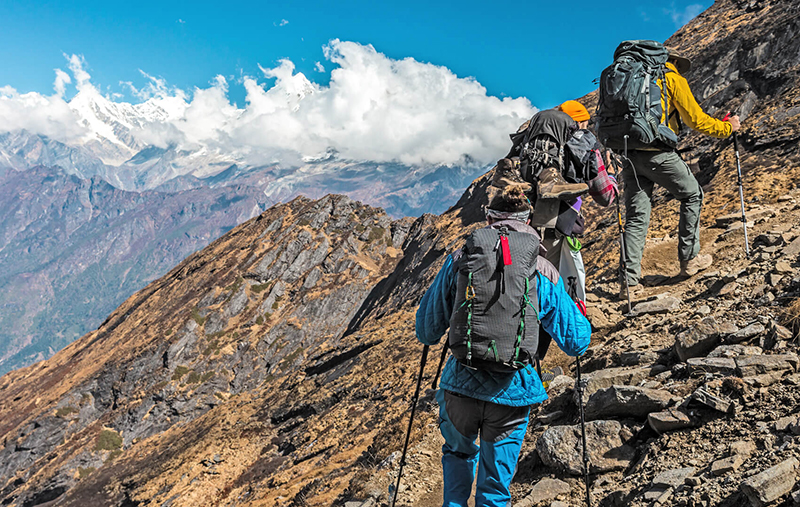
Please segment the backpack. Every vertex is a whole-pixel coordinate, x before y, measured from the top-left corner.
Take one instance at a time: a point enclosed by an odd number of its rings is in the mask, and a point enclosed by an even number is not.
[[[663,121],[662,95],[669,111],[668,98],[664,84],[664,91],[657,85],[658,80],[663,80],[667,72],[672,72],[664,66],[668,59],[669,52],[660,42],[645,40],[623,41],[614,52],[614,63],[602,71],[600,79],[597,114],[597,131],[600,141],[609,149],[622,150],[625,146],[625,136],[628,135],[627,146],[630,149],[653,148],[671,150],[677,145],[677,136],[667,125],[666,116]]]
[[[563,174],[567,165],[565,146],[567,142],[578,129],[577,124],[570,116],[561,111],[552,109],[537,112],[528,122],[527,127],[510,136],[512,141],[512,148],[506,158],[518,157],[520,174],[523,180],[535,185],[538,177],[542,170],[548,167],[555,167]]]
[[[537,259],[539,251],[539,239],[536,234],[511,230],[502,226],[479,229],[468,236],[457,264],[457,290],[448,339],[450,349],[456,359],[468,367],[500,373],[514,372],[530,364],[537,355],[539,324],[538,320],[539,306],[537,290]]]

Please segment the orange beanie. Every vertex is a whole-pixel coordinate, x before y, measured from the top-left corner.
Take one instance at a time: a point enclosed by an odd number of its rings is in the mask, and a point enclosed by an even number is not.
[[[568,100],[560,105],[558,109],[569,115],[571,117],[577,122],[586,121],[590,119],[590,115],[585,107],[580,103],[574,100]]]

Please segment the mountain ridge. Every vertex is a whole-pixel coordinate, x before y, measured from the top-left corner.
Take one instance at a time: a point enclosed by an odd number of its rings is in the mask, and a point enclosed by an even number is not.
[[[271,208],[220,238],[123,303],[102,325],[52,358],[0,377],[0,497],[7,505],[194,505],[371,505],[387,503],[408,418],[408,401],[416,380],[420,348],[412,330],[416,306],[444,260],[483,219],[480,207],[487,202],[490,173],[475,179],[455,205],[441,215],[393,221],[386,213],[335,195],[313,201],[302,198]],[[703,250],[713,250],[718,265],[697,277],[680,281],[675,251],[676,201],[657,191],[643,266],[646,286],[635,317],[624,318],[617,298],[616,215],[589,205],[592,218],[584,243],[589,281],[589,316],[596,330],[585,364],[589,405],[605,409],[590,416],[592,464],[591,494],[606,507],[651,505],[657,498],[686,507],[747,505],[745,476],[749,482],[799,454],[790,428],[798,424],[792,408],[800,400],[795,320],[789,318],[800,294],[800,212],[793,126],[786,134],[767,129],[776,115],[795,107],[794,88],[777,80],[774,95],[756,103],[741,136],[753,259],[744,258],[741,228],[727,215],[738,206],[730,144],[690,136],[682,148],[707,190],[702,233]],[[573,468],[579,463],[577,414],[572,376],[555,383],[547,403],[535,409],[511,493],[518,504],[537,505],[540,478],[566,483],[564,498],[577,506],[585,491]],[[437,412],[429,386],[437,366],[432,359],[427,366],[400,503],[425,507],[440,501]],[[684,30],[752,39],[784,27],[791,32],[800,2],[721,0]],[[689,79],[693,86],[716,73],[716,54],[691,41],[699,73]],[[768,58],[757,72],[796,76],[800,63],[792,42],[772,49],[793,63],[776,70]],[[757,46],[711,38],[715,48],[744,62]],[[721,75],[733,102],[745,99],[749,91],[729,69]],[[659,408],[642,417],[623,401],[634,395]],[[546,360],[572,375],[571,362],[554,351]],[[778,481],[789,488],[774,499],[785,503],[796,482],[793,472]],[[576,444],[554,453],[552,440]],[[727,470],[721,461],[743,457]],[[657,423],[677,425],[656,431]],[[668,478],[683,470],[678,483]]]

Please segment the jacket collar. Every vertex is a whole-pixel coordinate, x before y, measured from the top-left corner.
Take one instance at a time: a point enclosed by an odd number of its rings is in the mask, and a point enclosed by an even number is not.
[[[681,75],[674,64],[670,62],[666,62],[668,63],[665,63],[666,68],[678,74],[679,75]]]

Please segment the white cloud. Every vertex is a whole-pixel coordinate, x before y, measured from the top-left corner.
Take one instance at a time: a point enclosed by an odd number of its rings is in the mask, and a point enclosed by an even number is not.
[[[175,22],[181,24],[185,24],[186,22],[186,21],[180,18]]]
[[[692,4],[685,7],[684,9],[680,10],[676,8],[674,2],[669,9],[664,9],[665,14],[669,15],[677,28],[683,27],[685,25],[697,16],[704,10],[704,6],[700,4]]]
[[[24,130],[69,142],[77,142],[86,133],[86,129],[80,124],[79,120],[63,97],[63,92],[67,82],[57,75],[55,84],[56,92],[53,96],[45,96],[34,92],[28,93],[20,93],[10,86],[0,87],[0,132]]]
[[[317,72],[324,73],[325,71],[325,67],[321,64],[322,63],[318,61],[316,62],[315,63],[315,69]]]
[[[164,147],[168,145],[233,155],[250,164],[278,162],[287,165],[333,152],[341,159],[354,161],[399,162],[410,165],[490,164],[508,152],[509,134],[536,111],[526,98],[499,98],[487,95],[486,89],[473,78],[460,78],[444,67],[409,59],[393,60],[368,45],[334,40],[324,47],[325,58],[334,66],[327,87],[312,83],[286,58],[272,68],[261,68],[264,77],[275,81],[271,85],[247,74],[240,80],[246,91],[246,104],[242,109],[228,99],[228,80],[218,75],[208,87],[185,92],[170,86],[162,79],[141,73],[149,82],[142,88],[125,83],[142,103],[135,108],[161,109],[168,112],[131,132],[142,143]],[[64,87],[70,82],[65,73],[56,72],[56,94],[49,98],[35,93],[22,95],[8,87],[0,89],[0,132],[24,128],[64,140],[73,139],[86,129],[63,99]],[[67,57],[76,87],[86,98],[93,89],[82,56]]]
[[[170,96],[178,97],[185,100],[187,97],[184,91],[177,88],[168,86],[165,79],[152,76],[139,68],[140,74],[148,80],[147,84],[141,88],[137,88],[131,81],[120,82],[121,85],[129,89],[130,93],[134,96],[143,101],[149,100],[154,97],[162,98]]]
[[[54,69],[56,74],[56,78],[54,82],[54,89],[57,96],[63,98],[66,92],[66,85],[71,83],[71,79],[69,75],[61,69]]]
[[[70,56],[64,55],[68,60],[68,65],[73,74],[76,82],[76,86],[79,91],[89,85],[90,87],[90,74],[84,69],[85,63],[84,56],[74,54]]]
[[[276,26],[281,27],[285,26],[289,24],[289,21],[285,19],[281,19],[281,21],[279,22],[274,22],[273,25]]]

